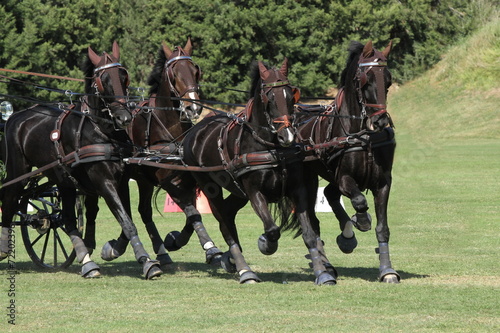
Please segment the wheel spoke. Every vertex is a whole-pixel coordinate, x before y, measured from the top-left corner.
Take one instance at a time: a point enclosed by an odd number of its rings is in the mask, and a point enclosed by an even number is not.
[[[59,245],[62,253],[63,253],[65,259],[66,261],[69,257],[65,249],[65,247],[60,237],[58,232],[55,229],[54,232],[55,240],[56,238]],[[54,246],[55,250],[56,248],[56,243]]]
[[[48,229],[46,234],[45,234],[46,236],[42,250],[41,256],[40,258],[43,263],[45,261],[45,257],[46,251],[48,245],[48,241],[50,236],[50,229]]]

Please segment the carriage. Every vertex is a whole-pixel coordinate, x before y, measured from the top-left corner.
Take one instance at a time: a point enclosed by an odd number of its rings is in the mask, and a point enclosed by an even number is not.
[[[157,261],[151,260],[143,249],[133,249],[138,261],[143,264],[145,278],[152,278],[159,275],[160,258],[166,254],[166,250],[173,251],[186,244],[192,233],[196,231],[207,257],[207,262],[217,258],[228,272],[238,272],[241,284],[261,281],[243,259],[234,220],[237,212],[249,201],[264,223],[264,233],[259,237],[258,244],[262,254],[272,254],[277,250],[281,227],[300,230],[307,248],[317,284],[335,284],[337,272],[327,259],[319,234],[319,222],[307,206],[306,184],[302,180],[303,165],[309,160],[318,160],[327,166],[335,157],[349,150],[366,152],[365,147],[373,148],[370,142],[371,137],[366,129],[358,133],[344,132],[345,136],[328,137],[294,144],[294,132],[298,126],[293,117],[299,97],[298,90],[291,86],[287,78],[286,59],[280,70],[270,69],[260,63],[253,85],[253,95],[244,111],[239,115],[214,113],[189,130],[176,135],[167,131],[167,138],[155,139],[149,137],[141,138],[142,150],[119,158],[128,165],[153,168],[157,178],[155,183],[176,194],[174,199],[187,215],[186,227],[180,232],[169,233],[165,240],[158,241],[158,232],[151,222],[142,219],[152,230],[153,246],[157,255]],[[34,173],[20,196],[21,209],[15,214],[20,218],[13,223],[21,226],[26,249],[35,263],[43,267],[68,267],[77,256],[81,264],[89,253],[80,254],[68,251],[73,247],[82,250],[82,245],[73,236],[67,246],[60,234],[81,235],[83,231],[83,196],[79,191],[74,195],[73,230],[68,230],[64,224],[60,202],[64,199],[57,186]],[[212,210],[221,225],[221,230],[230,250],[224,253],[217,249],[203,227],[200,215],[193,204],[196,194],[193,179],[209,198]],[[138,236],[124,230],[118,239],[107,242],[100,256],[106,260],[113,260],[123,253],[128,243],[141,246]],[[382,104],[366,104],[367,96],[362,96],[364,119],[369,108],[372,128],[381,119],[387,122],[385,106],[386,86],[369,99],[378,101],[383,97]],[[384,252],[381,257],[380,280],[388,282],[399,282],[399,277],[390,264],[386,236],[376,233]],[[370,80],[376,86],[376,80],[388,81],[379,74],[367,73],[374,67],[386,67],[379,58],[358,66],[363,69],[356,79],[364,85]],[[172,88],[174,75],[168,72],[168,64],[190,59],[190,55],[180,54],[167,60],[163,74],[169,77],[166,81]],[[267,208],[269,202],[277,202],[283,219],[282,226],[278,227]],[[349,222],[362,231],[366,231],[366,208]],[[189,85],[175,90],[178,100],[184,101],[184,95],[197,92],[197,85]],[[303,122],[307,125],[311,120],[328,117],[328,108],[320,108],[318,112],[311,112]],[[208,154],[191,148],[205,136],[209,137]],[[189,175],[183,186],[173,185],[180,175]],[[289,173],[297,182],[292,186],[286,183],[283,175]],[[354,247],[344,235],[338,247]],[[343,219],[341,223],[342,234],[349,234],[348,223]],[[99,269],[93,264],[89,269],[82,268],[82,276]],[[149,100],[149,108],[153,110],[157,107],[156,95]],[[393,138],[390,133],[382,139],[393,146]],[[221,195],[222,186],[232,194],[224,199]],[[179,107],[168,105],[159,109],[178,111]],[[146,123],[151,124],[152,119],[159,119],[151,111]],[[387,231],[385,217],[381,215],[383,233]],[[337,114],[332,117],[356,119],[355,117]],[[53,246],[52,256],[47,256],[49,243]],[[198,80],[201,74],[196,66],[194,73]],[[162,170],[166,173],[160,178],[155,170]],[[333,156],[328,154],[325,161],[324,151],[335,152]],[[146,191],[145,197],[151,200],[151,191]],[[196,102],[190,108],[196,115]],[[333,108],[340,113],[340,103]],[[299,111],[309,113],[303,106]],[[336,211],[338,217],[346,213]],[[34,250],[35,246],[42,246],[41,250]],[[141,207],[149,214],[142,201]],[[128,134],[133,137],[137,133],[133,131]],[[380,128],[385,131],[387,123]],[[374,52],[370,45],[370,55]],[[98,68],[108,68],[106,64]],[[166,264],[170,260],[167,253]],[[385,275],[391,275],[388,281]]]

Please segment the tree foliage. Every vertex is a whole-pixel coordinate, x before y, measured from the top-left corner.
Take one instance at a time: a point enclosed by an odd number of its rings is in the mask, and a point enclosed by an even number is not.
[[[204,71],[204,98],[240,104],[248,97],[237,90],[247,90],[249,85],[248,70],[252,60],[263,60],[273,65],[280,64],[286,56],[292,65],[289,77],[294,85],[299,86],[305,95],[319,96],[325,94],[330,87],[336,86],[345,63],[347,45],[352,40],[365,41],[372,39],[376,47],[383,48],[393,39],[394,45],[389,64],[395,80],[402,82],[412,79],[437,62],[445,49],[476,28],[478,7],[496,0],[478,0],[465,2],[458,0],[292,0],[270,1],[259,0],[237,1],[215,0],[104,0],[4,0],[0,7],[0,68],[6,68],[57,75],[84,78],[79,67],[89,45],[98,52],[110,51],[113,40],[117,40],[121,47],[122,63],[129,69],[133,86],[144,86],[162,41],[166,41],[170,46],[183,46],[190,36],[194,46],[194,59]],[[62,100],[60,94],[23,85],[8,83],[3,78],[0,84],[0,94],[17,95],[45,100]],[[38,85],[79,92],[83,91],[82,85],[76,82],[13,75],[9,75]]]

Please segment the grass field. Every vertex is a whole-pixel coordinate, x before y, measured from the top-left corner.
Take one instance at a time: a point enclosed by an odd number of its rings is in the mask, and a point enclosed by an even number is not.
[[[293,239],[292,234],[283,234],[278,252],[272,256],[261,255],[256,245],[263,226],[249,207],[243,209],[237,220],[247,261],[265,282],[254,285],[239,285],[236,276],[204,264],[204,254],[196,240],[171,255],[175,263],[159,280],[145,281],[130,249],[116,262],[104,262],[96,252],[93,259],[101,266],[102,278],[94,280],[80,279],[76,263],[67,271],[47,272],[36,269],[27,256],[19,236],[16,246],[15,298],[9,296],[10,276],[5,263],[0,263],[0,332],[70,332],[93,331],[118,332],[150,331],[175,332],[500,332],[500,223],[500,144],[497,81],[478,89],[455,82],[456,76],[437,79],[430,75],[395,90],[389,98],[390,111],[395,120],[398,145],[394,171],[394,182],[389,209],[392,263],[403,279],[399,285],[377,283],[378,259],[373,249],[377,246],[374,232],[356,233],[360,245],[351,255],[342,254],[335,245],[338,228],[332,214],[319,213],[327,253],[340,274],[337,286],[315,287],[313,275],[304,256],[308,252],[300,239]],[[118,236],[120,228],[102,204],[98,222],[98,245]],[[182,227],[185,218],[179,213],[157,214],[155,219],[162,234]],[[209,232],[220,248],[226,249],[219,232],[217,223],[210,214],[205,214],[204,221]],[[11,299],[16,301],[16,325],[9,325],[8,308]],[[152,250],[139,217],[135,213],[134,217],[147,250]],[[498,45],[498,21],[488,36]],[[138,201],[134,190],[133,204]]]

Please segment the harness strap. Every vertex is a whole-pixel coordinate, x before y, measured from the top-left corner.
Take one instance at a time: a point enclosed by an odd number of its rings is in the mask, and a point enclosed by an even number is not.
[[[78,152],[72,152],[61,159],[52,162],[46,165],[13,179],[2,185],[2,187],[5,187],[33,176],[44,172],[59,165],[67,165],[76,166],[76,164],[93,162],[97,161],[114,160],[120,160],[120,154],[113,149],[114,148],[112,144],[95,144],[82,147]]]

